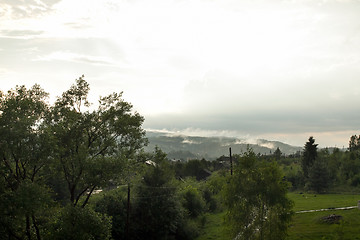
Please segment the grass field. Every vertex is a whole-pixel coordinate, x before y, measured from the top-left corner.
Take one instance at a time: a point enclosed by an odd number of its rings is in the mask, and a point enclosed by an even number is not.
[[[288,240],[306,239],[313,240],[317,239],[326,240],[335,240],[346,239],[353,240],[360,239],[360,210],[356,208],[351,210],[332,210],[319,212],[305,213],[299,213],[294,215],[289,232]],[[289,197],[295,202],[294,211],[296,212],[305,210],[328,209],[342,207],[357,206],[358,200],[360,200],[360,195],[340,194],[327,194],[321,195],[307,194],[289,193]],[[231,239],[224,228],[223,220],[225,216],[225,212],[208,215],[205,227],[202,231],[201,234],[196,240],[214,239],[224,240]],[[321,221],[322,217],[331,215],[332,214],[341,215],[343,219],[340,224],[329,224]]]
[[[293,222],[289,230],[289,236],[287,239],[291,240],[300,239],[322,239],[326,240],[339,239],[350,239],[348,240],[360,239],[360,209],[353,209],[351,210],[343,210],[333,211],[319,212],[296,214],[293,218]],[[335,214],[343,216],[343,221],[339,224],[333,224],[323,223],[320,219],[325,216],[329,216],[331,214]]]
[[[227,232],[224,225],[224,220],[226,213],[224,212],[219,212],[221,213],[212,214],[207,216],[206,221],[205,228],[201,231],[200,236],[195,240],[223,240],[230,239],[230,237]]]
[[[295,212],[305,210],[323,209],[330,208],[346,207],[353,206],[357,206],[358,202],[360,199],[360,195],[340,194],[320,194],[322,195],[307,194],[289,193],[288,195],[290,199],[292,199],[295,203],[294,210]]]
[[[294,214],[292,224],[289,230],[289,240],[302,239],[345,239],[360,239],[360,210],[356,208],[351,210],[334,210],[318,212]],[[322,209],[357,206],[358,200],[360,200],[360,195],[338,194],[326,194],[322,195],[306,194],[300,194],[290,193],[289,197],[295,202],[294,211]],[[322,217],[331,215],[332,214],[343,216],[341,224],[329,224],[321,221]]]

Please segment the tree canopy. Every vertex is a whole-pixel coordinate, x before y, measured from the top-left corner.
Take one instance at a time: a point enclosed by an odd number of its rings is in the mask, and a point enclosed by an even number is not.
[[[46,125],[53,135],[54,145],[56,149],[54,157],[68,186],[69,198],[70,202],[76,206],[83,195],[87,193],[87,199],[82,203],[83,207],[96,187],[104,187],[110,179],[116,178],[122,167],[121,161],[134,157],[134,155],[145,143],[145,131],[141,128],[144,118],[137,113],[132,113],[132,105],[121,99],[122,93],[114,93],[100,98],[97,110],[89,110],[90,104],[87,99],[89,86],[81,76],[70,89],[63,93],[62,97],[58,98],[51,110]]]
[[[311,135],[306,143],[305,143],[303,155],[302,159],[302,163],[301,163],[304,176],[307,178],[309,177],[309,171],[315,161],[315,160],[317,157],[317,145],[319,144],[315,144],[315,140]]]
[[[289,185],[284,179],[282,174],[275,162],[260,161],[252,150],[248,150],[239,160],[238,164],[235,168],[234,175],[229,178],[229,182],[226,187],[225,199],[225,203],[228,208],[227,218],[233,235],[236,239],[285,239],[288,226],[291,219],[293,202],[288,199],[286,195]]]
[[[59,236],[54,232],[50,233],[51,223],[60,224],[55,218],[68,219],[76,222],[74,231],[84,231],[84,239],[97,238],[98,233],[102,240],[109,237],[108,230],[102,229],[91,231],[85,229],[84,221],[93,220],[94,226],[99,225],[108,226],[108,219],[97,215],[91,209],[75,210],[68,207],[80,207],[85,208],[95,188],[105,188],[112,182],[116,181],[121,175],[125,160],[131,159],[146,143],[145,132],[142,128],[144,118],[132,110],[132,105],[122,99],[122,92],[108,95],[99,99],[98,106],[94,108],[88,100],[89,86],[83,75],[51,105],[47,101],[48,95],[38,84],[29,89],[24,86],[18,86],[6,93],[0,92],[0,167],[1,175],[0,202],[0,234],[9,239],[41,239],[45,237],[54,238],[72,234],[69,228],[64,228]],[[54,202],[58,195],[63,195],[64,202],[60,205]],[[62,191],[64,183],[67,191]],[[60,214],[50,214],[54,212],[60,212]]]

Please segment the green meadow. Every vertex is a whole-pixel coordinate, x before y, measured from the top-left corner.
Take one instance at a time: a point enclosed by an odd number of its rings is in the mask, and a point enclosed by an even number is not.
[[[360,195],[350,194],[311,194],[303,193],[305,194],[299,193],[288,193],[289,198],[293,200],[295,204],[293,210],[296,212],[306,210],[326,209],[331,208],[337,208],[344,207],[357,206],[358,202],[360,199]]]
[[[358,208],[347,210],[334,210],[334,208],[357,206],[358,200],[360,200],[360,195],[348,194],[309,194],[289,193],[289,197],[293,200],[295,204],[293,210],[296,212],[307,210],[330,209],[326,211],[303,213],[295,213],[290,227],[288,233],[289,235],[287,239],[291,240],[302,239],[307,239],[336,240],[347,239],[351,240],[356,239],[360,239],[360,211]],[[197,240],[214,239],[231,239],[224,224],[225,212],[213,214],[207,216],[205,226]],[[332,224],[323,222],[321,219],[332,214],[343,216],[340,222]]]
[[[297,213],[294,215],[292,223],[289,230],[289,240],[302,239],[356,239],[360,239],[360,210],[357,208],[349,210],[334,210],[305,213]],[[289,197],[295,202],[294,211],[296,212],[305,210],[328,209],[355,206],[357,206],[360,195],[342,194],[323,194],[319,195],[309,194],[301,194],[289,193]],[[320,219],[329,215],[334,214],[342,216],[342,220],[338,223],[332,224],[326,223]]]

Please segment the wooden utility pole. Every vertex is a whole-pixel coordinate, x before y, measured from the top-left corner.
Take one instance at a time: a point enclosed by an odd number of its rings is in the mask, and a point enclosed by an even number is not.
[[[230,156],[230,161],[231,175],[233,175],[233,167],[232,158],[231,147],[229,148]]]
[[[128,189],[127,204],[127,212],[126,227],[126,236],[127,238],[125,239],[130,239],[129,234],[129,227],[130,221],[129,223],[130,213],[130,181],[128,184]]]

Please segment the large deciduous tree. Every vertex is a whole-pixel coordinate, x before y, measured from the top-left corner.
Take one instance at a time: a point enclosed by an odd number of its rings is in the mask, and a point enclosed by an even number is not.
[[[279,168],[275,162],[270,163],[268,162],[260,161],[252,150],[248,150],[239,160],[239,164],[235,167],[234,175],[229,178],[229,182],[226,187],[225,192],[225,203],[228,208],[227,220],[233,235],[234,239],[285,239],[288,227],[292,214],[292,201],[287,198],[287,194],[289,183],[285,181],[283,176]]]
[[[29,89],[24,86],[18,86],[6,93],[0,92],[0,216],[0,236],[7,239],[43,239],[56,237],[70,239],[68,236],[81,232],[84,239],[107,239],[109,235],[109,219],[98,215],[90,209],[85,207],[95,189],[105,187],[112,183],[122,176],[125,161],[133,158],[146,143],[145,132],[141,127],[144,120],[142,116],[132,110],[132,105],[122,99],[122,93],[116,93],[100,98],[98,106],[92,106],[88,101],[89,84],[81,76],[51,107],[47,102],[48,94],[37,85]],[[54,201],[50,188],[58,195],[64,194],[60,191],[65,183],[68,192],[67,197],[69,204],[65,207],[59,204],[57,214],[53,211]],[[104,226],[99,228],[87,226],[89,221],[94,226]],[[79,206],[83,208],[73,208]]]
[[[43,184],[41,171],[51,158],[50,137],[47,133],[42,124],[45,116],[48,111],[48,106],[46,100],[48,94],[41,89],[39,85],[35,85],[29,89],[24,86],[18,86],[14,89],[10,90],[6,93],[0,93],[0,168],[1,174],[0,211],[1,216],[0,220],[1,236],[11,239],[34,238],[40,239],[41,231],[39,222],[43,222],[42,218],[46,215],[47,205],[50,201],[47,188]]]
[[[88,101],[89,84],[81,76],[73,85],[58,98],[51,110],[47,123],[55,140],[55,151],[56,165],[62,173],[68,188],[70,202],[75,206],[79,205],[82,196],[87,196],[81,203],[82,208],[86,205],[91,195],[96,188],[106,186],[110,180],[115,180],[120,174],[125,160],[131,158],[146,142],[145,135],[145,131],[141,128],[144,118],[137,113],[132,111],[132,105],[122,99],[122,93],[114,93],[100,98],[99,105],[96,110],[91,110],[91,105]]]

